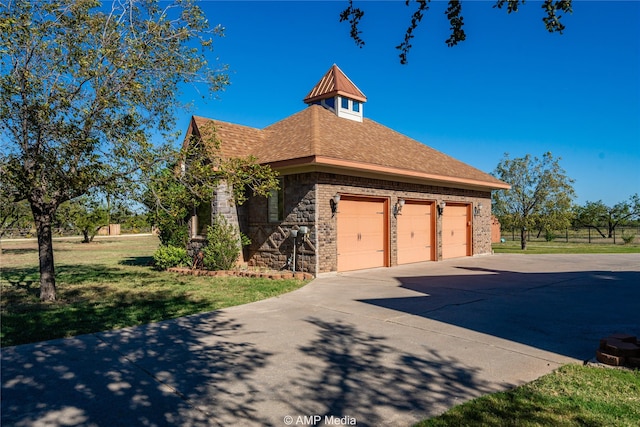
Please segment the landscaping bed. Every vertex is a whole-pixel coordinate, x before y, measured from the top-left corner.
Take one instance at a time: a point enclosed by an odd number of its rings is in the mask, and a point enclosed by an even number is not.
[[[233,270],[216,270],[212,271],[203,269],[193,269],[181,267],[168,268],[167,271],[184,275],[202,276],[223,277],[236,277],[263,278],[277,280],[288,280],[292,279],[303,280],[311,280],[315,277],[312,274],[304,272],[278,271],[269,271]]]

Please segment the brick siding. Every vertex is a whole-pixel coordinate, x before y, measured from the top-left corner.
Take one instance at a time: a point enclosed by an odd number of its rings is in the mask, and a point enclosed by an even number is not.
[[[249,266],[273,269],[292,268],[292,259],[294,240],[290,235],[291,230],[297,230],[302,226],[308,227],[310,231],[304,238],[296,237],[296,270],[315,274],[337,270],[337,242],[336,217],[333,213],[330,202],[335,194],[380,197],[389,199],[392,208],[399,198],[425,201],[469,204],[472,208],[472,255],[491,254],[491,193],[487,191],[470,190],[392,181],[319,172],[283,176],[285,212],[283,221],[275,223],[268,221],[267,208],[267,198],[251,196],[245,206],[245,213],[238,216],[238,222],[243,232],[248,235],[252,243],[245,251],[245,258]],[[391,266],[397,265],[396,219],[389,214],[389,262]],[[436,225],[436,259],[442,260],[442,218],[437,214]],[[473,210],[480,202],[484,206],[477,213]]]

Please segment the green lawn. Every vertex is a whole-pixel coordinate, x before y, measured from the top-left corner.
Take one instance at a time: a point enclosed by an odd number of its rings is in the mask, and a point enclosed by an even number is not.
[[[275,280],[259,278],[183,276],[174,273],[158,272],[149,267],[152,255],[158,244],[158,238],[150,236],[100,239],[85,245],[78,240],[55,240],[54,245],[58,300],[52,303],[40,303],[39,296],[37,245],[35,241],[2,242],[0,285],[0,345],[7,346],[28,343],[149,323],[256,301],[291,291],[305,284],[299,280]]]
[[[594,366],[566,365],[559,369],[530,383],[506,392],[496,393],[478,398],[454,408],[440,416],[420,422],[415,427],[458,426],[494,426],[498,427],[559,426],[640,426],[640,371],[621,370]]]
[[[549,242],[543,241],[531,241],[527,243],[527,248],[525,251],[521,250],[519,241],[509,241],[502,243],[493,243],[492,248],[495,253],[514,253],[537,254],[578,254],[601,253],[640,253],[640,244],[631,244],[593,243],[568,243],[556,241]]]

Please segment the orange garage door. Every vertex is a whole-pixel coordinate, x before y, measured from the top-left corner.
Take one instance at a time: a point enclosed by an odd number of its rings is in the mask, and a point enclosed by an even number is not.
[[[442,241],[443,259],[462,257],[471,255],[471,238],[470,209],[469,205],[456,205],[447,203],[444,210],[442,221],[443,232]]]
[[[407,201],[402,209],[401,213],[397,218],[397,232],[398,264],[405,264],[433,260],[433,241],[432,210],[433,204],[429,203],[420,203]]]
[[[337,218],[337,233],[338,271],[345,271],[387,266],[386,236],[387,232],[387,204],[385,199],[349,198],[343,197],[339,203]]]

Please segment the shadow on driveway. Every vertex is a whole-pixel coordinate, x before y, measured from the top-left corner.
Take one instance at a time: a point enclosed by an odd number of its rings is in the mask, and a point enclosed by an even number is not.
[[[287,414],[296,417],[315,416],[332,425],[331,419],[356,420],[358,426],[404,426],[430,415],[440,413],[451,405],[495,390],[477,375],[479,370],[421,343],[416,346],[417,351],[395,348],[387,337],[370,333],[343,319],[325,319],[305,315],[298,325],[307,328],[302,335],[293,330],[285,341],[291,341],[292,347],[279,347],[260,325],[245,325],[214,312],[145,326],[3,349],[2,425],[21,426],[236,426],[282,426]]]
[[[587,360],[593,357],[600,338],[618,332],[640,335],[640,271],[588,271],[535,273],[473,267],[455,267],[460,271],[460,275],[396,277],[401,287],[425,294],[421,296],[359,300],[366,303],[435,320],[581,360]]]
[[[2,349],[2,426],[64,426],[71,425],[94,426],[184,426],[237,425],[249,423],[266,424],[261,414],[254,410],[255,399],[265,399],[246,385],[249,392],[238,395],[232,387],[268,363],[269,353],[257,349],[253,343],[229,340],[240,332],[242,325],[232,320],[219,319],[215,311],[204,316],[197,316],[122,330]]]
[[[392,347],[385,337],[366,332],[345,321],[329,321],[311,317],[306,320],[316,331],[316,337],[298,349],[307,357],[296,368],[296,374],[290,385],[301,391],[293,400],[289,395],[290,412],[294,414],[316,414],[323,422],[334,417],[347,417],[355,420],[359,426],[410,425],[407,414],[413,414],[414,420],[439,413],[456,401],[463,401],[495,390],[478,376],[479,368],[467,365],[453,357],[444,356],[438,351],[420,343],[418,352],[411,352]]]

